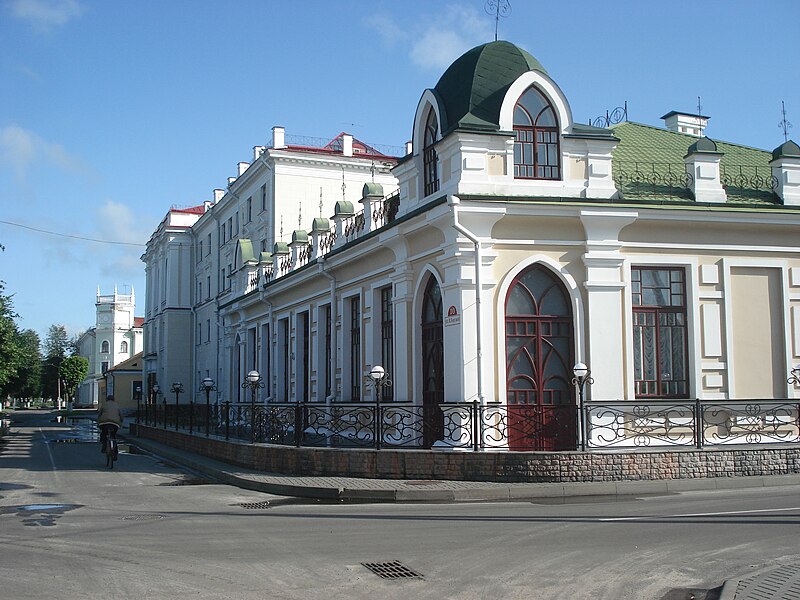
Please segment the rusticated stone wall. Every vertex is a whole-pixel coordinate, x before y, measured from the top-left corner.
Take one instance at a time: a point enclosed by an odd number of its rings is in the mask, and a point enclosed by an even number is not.
[[[657,449],[605,452],[479,452],[461,451],[300,448],[259,444],[254,445],[205,437],[140,425],[132,425],[133,434],[180,449],[243,467],[267,472],[316,476],[341,476],[383,478],[459,480],[506,482],[595,482],[779,475],[800,473],[800,445],[749,447],[745,448],[675,449]]]

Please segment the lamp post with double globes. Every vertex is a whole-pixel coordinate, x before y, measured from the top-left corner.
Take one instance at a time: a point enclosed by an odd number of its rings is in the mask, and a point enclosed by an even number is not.
[[[577,362],[573,368],[573,376],[572,383],[578,387],[579,395],[579,408],[578,406],[580,421],[580,447],[582,451],[586,450],[588,432],[587,431],[587,422],[585,408],[585,386],[595,383],[591,375],[591,371],[583,362]]]
[[[158,395],[160,391],[160,387],[157,382],[154,382],[151,388],[152,394],[150,400],[151,405],[152,403],[153,424],[157,426],[157,407]],[[146,423],[148,420],[146,414]]]
[[[256,422],[255,407],[257,390],[265,387],[263,380],[258,371],[254,370],[248,372],[242,385],[242,388],[250,388],[251,392],[251,441],[255,444],[256,436]]]
[[[375,425],[376,448],[381,449],[383,433],[382,431],[383,417],[381,404],[383,388],[392,386],[392,382],[383,367],[379,365],[374,365],[368,375],[365,376],[365,380],[373,385],[376,396]]]
[[[175,394],[176,401],[175,420],[175,430],[177,431],[179,428],[179,395],[184,392],[184,388],[182,382],[174,382],[171,387],[171,392]]]
[[[206,401],[205,434],[208,438],[210,434],[210,394],[211,391],[216,391],[215,383],[214,380],[207,376],[201,382],[200,391],[205,393],[206,397]]]

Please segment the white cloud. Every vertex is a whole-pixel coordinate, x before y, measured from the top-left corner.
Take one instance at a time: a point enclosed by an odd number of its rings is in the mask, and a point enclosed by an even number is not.
[[[409,35],[407,31],[402,28],[389,16],[382,14],[374,14],[363,19],[363,24],[368,28],[373,30],[378,33],[388,47],[394,47],[398,42],[405,40]]]
[[[14,124],[0,129],[0,169],[7,168],[11,170],[20,183],[24,183],[31,168],[38,160],[52,163],[66,171],[87,176],[91,171],[81,160],[69,154],[61,144],[46,141],[35,133]]]
[[[84,12],[84,7],[76,0],[11,0],[8,5],[13,17],[28,22],[36,31],[46,32],[64,25],[71,19],[79,17]]]
[[[102,239],[128,243],[145,244],[152,230],[144,226],[142,218],[137,218],[129,206],[109,200],[104,204],[97,208],[95,217],[97,222],[98,237]],[[144,251],[140,246],[132,251],[138,256]]]
[[[414,64],[424,69],[440,71],[448,66],[463,53],[473,47],[494,39],[493,21],[490,16],[470,6],[450,4],[437,14],[420,14],[421,25],[410,27],[403,27],[395,20],[384,14],[371,15],[363,20],[364,26],[377,32],[387,47],[393,47],[400,43],[410,44],[409,57]]]

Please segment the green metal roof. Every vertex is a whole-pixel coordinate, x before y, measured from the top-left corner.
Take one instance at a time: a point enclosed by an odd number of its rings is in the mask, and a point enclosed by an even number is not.
[[[523,74],[530,71],[546,72],[542,65],[526,51],[507,41],[494,41],[471,49],[459,58],[446,70],[433,90],[444,109],[440,126],[443,134],[457,128],[485,130],[499,130],[499,115],[502,102],[509,87]]]
[[[615,136],[620,140],[612,155],[614,175],[618,187],[625,198],[633,200],[684,201],[691,198],[691,192],[680,182],[686,175],[684,159],[691,145],[706,146],[698,137],[632,122],[624,122],[610,127]],[[728,203],[769,204],[779,203],[779,199],[770,188],[772,173],[769,163],[772,158],[771,152],[715,140],[716,151],[721,153],[721,170],[722,180],[728,196]]]
[[[772,151],[772,157],[774,161],[780,158],[796,158],[800,157],[800,146],[792,140],[789,140]]]

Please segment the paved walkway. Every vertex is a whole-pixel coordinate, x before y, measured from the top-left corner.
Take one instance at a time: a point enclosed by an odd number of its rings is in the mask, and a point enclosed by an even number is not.
[[[791,485],[800,485],[800,475],[645,481],[550,483],[505,483],[470,481],[373,479],[367,478],[317,476],[298,476],[270,473],[242,468],[171,447],[148,439],[131,437],[130,442],[141,449],[182,465],[216,480],[243,488],[283,496],[358,502],[454,502],[477,501],[508,501],[539,498],[562,498],[580,496],[605,496],[671,493],[696,490],[734,489]]]

